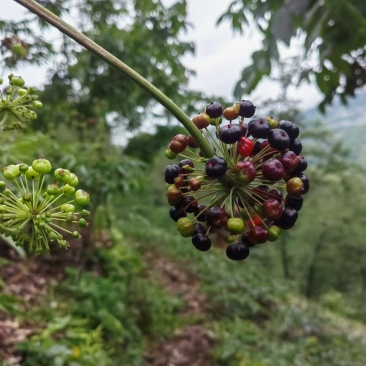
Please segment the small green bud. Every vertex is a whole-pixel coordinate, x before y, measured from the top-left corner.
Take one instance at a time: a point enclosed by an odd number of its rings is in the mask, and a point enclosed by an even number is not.
[[[28,93],[27,89],[23,88],[19,88],[17,91],[17,92],[19,96],[23,96],[27,94]]]
[[[30,111],[29,114],[30,121],[31,120],[36,120],[37,119],[37,115],[34,111]]]
[[[71,204],[63,204],[61,207],[61,211],[66,212],[64,213],[74,212],[75,210],[75,206]]]
[[[33,108],[36,109],[41,109],[43,106],[42,102],[38,101],[39,100],[34,100],[32,104]]]
[[[87,221],[85,219],[81,218],[82,219],[79,219],[78,223],[79,227],[86,227],[87,225]]]
[[[50,162],[48,160],[44,159],[40,158],[42,159],[37,159],[33,161],[32,166],[32,167],[37,173],[42,174],[47,174],[51,171],[52,167]]]
[[[30,192],[26,192],[23,196],[23,200],[27,202],[29,202],[32,198],[32,194]]]
[[[15,86],[22,87],[24,86],[25,82],[23,78],[19,76],[15,76],[11,75],[9,77],[9,81],[11,85]]]
[[[86,192],[82,190],[79,190],[75,192],[75,199],[76,203],[82,206],[87,205],[90,201],[90,195]]]
[[[5,178],[10,180],[14,179],[18,176],[20,175],[19,166],[17,165],[7,165],[3,170],[3,174]]]
[[[70,173],[70,177],[68,183],[70,186],[75,187],[78,185],[78,178],[74,173]]]
[[[67,184],[65,184],[61,189],[64,194],[68,197],[74,194],[75,192],[75,188]]]
[[[35,179],[35,180],[39,178],[39,173],[35,171],[32,167],[28,167],[30,168],[25,172],[26,177],[29,179]]]
[[[29,168],[29,166],[27,164],[21,163],[19,165],[18,163],[19,170],[21,173],[25,173]]]
[[[79,238],[80,236],[80,234],[76,231],[75,230],[72,234],[73,237],[75,238]]]
[[[67,184],[70,178],[70,171],[66,169],[59,168],[54,171],[54,176],[57,180],[62,182]]]
[[[83,217],[87,217],[90,216],[90,211],[86,210],[82,210],[81,213],[81,214]]]
[[[48,195],[59,195],[61,192],[61,188],[56,184],[51,184],[47,186],[47,190],[46,191]]]

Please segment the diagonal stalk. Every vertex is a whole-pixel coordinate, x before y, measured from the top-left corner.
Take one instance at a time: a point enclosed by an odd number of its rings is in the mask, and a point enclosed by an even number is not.
[[[178,106],[162,92],[143,77],[127,65],[107,51],[102,47],[74,28],[38,3],[32,0],[13,0],[35,14],[53,26],[85,48],[101,58],[108,63],[116,68],[125,75],[131,79],[146,91],[177,118],[192,136],[200,148],[206,158],[212,157],[214,153],[212,148],[202,135],[198,128],[194,124],[188,116],[184,113],[182,109]]]

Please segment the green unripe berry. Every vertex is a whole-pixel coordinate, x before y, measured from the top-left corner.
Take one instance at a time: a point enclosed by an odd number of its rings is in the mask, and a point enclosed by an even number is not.
[[[66,195],[65,196],[69,197],[75,193],[75,188],[67,184],[66,184],[61,188],[62,192]]]
[[[82,210],[81,213],[81,214],[83,217],[87,217],[90,216],[90,211],[86,210]]]
[[[28,93],[27,89],[21,88],[20,87],[17,91],[17,92],[19,96],[23,96],[27,94]]]
[[[229,218],[227,221],[226,226],[228,230],[231,234],[239,234],[243,232],[245,227],[244,221],[242,219],[238,218]]]
[[[18,163],[19,170],[21,173],[25,173],[29,168],[29,166],[27,164],[21,163],[19,165]]]
[[[80,236],[80,234],[76,231],[75,230],[72,234],[73,237],[75,238],[79,238]]]
[[[59,195],[61,192],[61,188],[56,184],[51,184],[47,186],[47,190],[46,191],[48,195]]]
[[[42,102],[38,101],[39,100],[34,100],[32,104],[33,108],[36,109],[41,109],[43,106]]]
[[[70,178],[70,171],[66,169],[59,168],[54,171],[54,175],[55,179],[64,183],[68,183],[68,182]]]
[[[16,177],[20,175],[19,166],[17,165],[7,165],[3,170],[3,174],[6,179],[12,180],[16,178]]]
[[[3,82],[3,78],[0,77],[0,84],[1,86]]]
[[[0,181],[0,192],[4,190],[6,187],[6,183],[4,181]]]
[[[171,160],[175,159],[177,156],[178,155],[173,152],[168,148],[165,150],[165,154],[166,158],[170,159]]]
[[[37,159],[32,162],[32,167],[37,173],[42,174],[47,174],[51,171],[52,167],[51,164],[48,160],[44,159]]]
[[[75,193],[75,199],[76,203],[82,206],[89,204],[90,200],[90,195],[86,192],[82,190],[77,190]]]
[[[79,218],[78,225],[80,227],[86,227],[87,225],[87,221],[85,219],[81,218],[80,220]]]
[[[32,167],[28,167],[30,168],[25,172],[26,177],[29,179],[38,179],[40,175],[39,174],[39,173],[35,171]]]
[[[274,225],[268,229],[268,233],[269,235],[268,240],[271,242],[275,241],[279,239],[282,233],[282,229],[278,226]]]
[[[71,204],[63,204],[61,207],[61,211],[65,212],[66,213],[72,212],[71,213],[75,211],[75,206]]]
[[[78,178],[74,173],[70,173],[70,177],[68,183],[70,186],[75,187],[78,185]]]
[[[189,237],[193,235],[194,231],[194,226],[192,222],[189,218],[185,217],[181,217],[177,222],[177,228],[180,234],[184,237]]]
[[[18,76],[16,76],[10,75],[9,78],[10,85],[16,86],[19,87],[23,87],[25,83],[24,79],[22,77]]]
[[[36,120],[37,119],[37,115],[34,111],[30,111],[29,114],[30,121],[31,120]]]

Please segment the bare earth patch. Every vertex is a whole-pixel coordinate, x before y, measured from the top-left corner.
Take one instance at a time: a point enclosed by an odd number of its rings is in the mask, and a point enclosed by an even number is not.
[[[188,325],[175,332],[170,339],[155,345],[151,350],[148,350],[145,356],[145,366],[212,366],[213,362],[210,353],[214,344],[213,340],[209,332],[200,324]],[[187,305],[182,311],[180,315],[185,319],[203,317],[206,299],[201,292],[196,279],[179,265],[166,258],[156,254],[151,252],[145,256],[145,260],[149,267],[146,274],[154,278],[169,292],[176,295],[180,295],[186,301]]]

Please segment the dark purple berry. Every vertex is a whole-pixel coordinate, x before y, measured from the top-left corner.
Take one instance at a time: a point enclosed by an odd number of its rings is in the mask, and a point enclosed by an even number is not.
[[[294,123],[289,121],[283,120],[284,121],[280,121],[280,125],[279,128],[287,132],[287,133],[291,140],[292,140],[296,139],[299,135],[299,127],[295,124]]]
[[[288,194],[285,199],[285,207],[290,207],[298,211],[302,208],[303,202],[303,197],[301,196],[293,196]]]
[[[239,141],[242,136],[242,131],[239,125],[237,124],[229,124],[220,128],[219,137],[220,140],[226,144],[232,144],[238,141]]]
[[[226,254],[229,259],[237,261],[246,259],[249,255],[250,254],[249,247],[249,246],[243,243],[239,242],[240,243],[233,243],[228,246],[226,250]]]
[[[296,167],[292,172],[296,174],[304,172],[307,168],[308,164],[306,160],[303,156],[298,156],[298,161],[299,161],[297,166]]]
[[[195,234],[192,238],[192,242],[193,244],[196,248],[197,249],[201,251],[208,251],[211,247],[211,242],[210,238],[205,235],[201,233],[197,233],[199,234]]]
[[[206,106],[205,113],[209,115],[212,118],[217,118],[221,116],[223,112],[223,108],[222,108],[221,104],[220,104],[216,102],[211,102]]]
[[[178,177],[180,169],[178,166],[179,165],[171,164],[169,165],[167,165],[164,174],[166,183],[173,184],[176,177]]]
[[[243,117],[248,118],[252,117],[255,114],[256,108],[251,101],[247,100],[240,100],[242,101],[238,102],[239,106],[240,106],[238,114]]]
[[[195,224],[194,225],[194,235],[201,233],[201,234],[205,234],[207,230],[207,228],[201,223],[197,223]]]
[[[294,139],[296,140],[291,141],[289,148],[289,150],[293,151],[296,155],[299,155],[301,153],[302,149],[302,144],[300,140],[298,139]]]
[[[198,206],[194,213],[198,221],[202,222],[206,221],[206,207],[208,206],[202,205],[198,205]]]
[[[181,206],[184,207],[186,212],[188,213],[192,213],[196,210],[198,205],[198,201],[191,195],[187,195],[189,196],[184,196],[182,200]]]
[[[227,168],[227,163],[225,159],[221,157],[214,156],[207,161],[205,167],[205,171],[208,177],[213,178],[218,178],[224,176],[226,172]]]
[[[269,133],[271,130],[271,128],[269,124],[264,118],[260,118],[260,119],[253,120],[248,123],[248,131],[250,135],[256,138],[267,138]]]
[[[193,172],[194,168],[194,164],[191,160],[187,159],[182,159],[178,164],[179,167],[181,168],[180,173],[181,174],[185,174]]]
[[[182,217],[186,217],[187,215],[183,207],[178,207],[172,206],[169,212],[171,218],[176,222]]]
[[[264,178],[269,180],[272,181],[278,181],[282,179],[283,177],[284,172],[284,168],[281,162],[277,159],[270,159],[263,164],[262,169],[262,173]]]
[[[285,230],[292,228],[295,224],[298,217],[298,213],[296,209],[289,207],[285,207],[283,211],[280,219],[275,222],[275,224]]]
[[[286,149],[290,146],[290,138],[287,133],[287,132],[281,129],[277,128],[269,131],[268,138],[268,142],[271,147],[279,151],[282,151]]]
[[[207,225],[212,227],[215,228],[219,228],[225,225],[229,217],[227,213],[223,208],[214,206],[216,207],[210,207],[207,211],[206,221]]]

